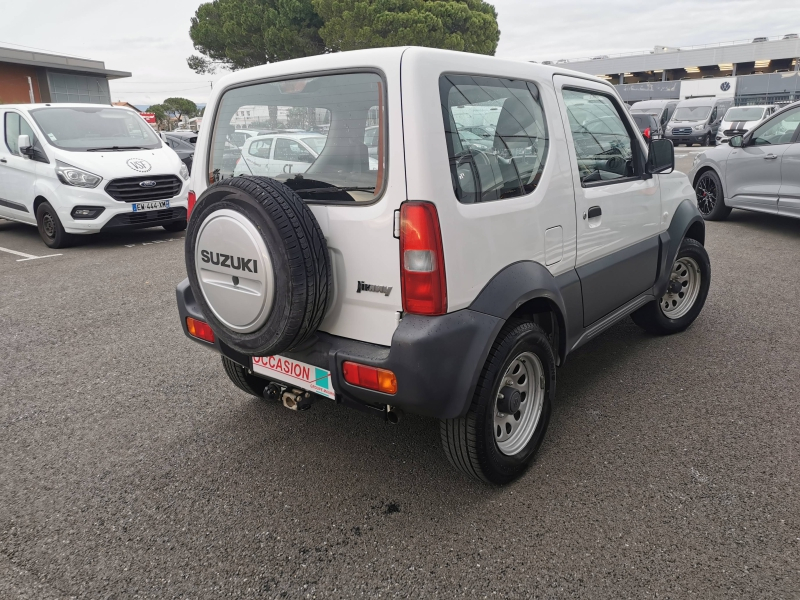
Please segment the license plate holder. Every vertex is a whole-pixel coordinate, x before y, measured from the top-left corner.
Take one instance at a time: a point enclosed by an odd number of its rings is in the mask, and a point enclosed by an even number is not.
[[[169,200],[160,200],[156,201],[139,202],[132,203],[132,212],[144,212],[154,210],[159,210],[169,208],[170,206]]]
[[[330,371],[308,364],[278,355],[263,357],[253,357],[252,362],[253,372],[273,380],[303,389],[335,400],[335,392],[332,386],[331,375]]]

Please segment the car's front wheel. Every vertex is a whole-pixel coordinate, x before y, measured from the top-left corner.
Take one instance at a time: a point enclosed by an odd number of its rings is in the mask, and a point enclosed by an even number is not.
[[[48,202],[43,202],[37,207],[36,214],[37,227],[41,238],[48,247],[56,249],[64,248],[72,245],[75,243],[77,236],[70,234],[65,231],[61,222],[56,212]]]
[[[498,485],[510,482],[521,474],[532,460],[544,437],[550,418],[551,402],[555,393],[556,373],[555,358],[546,334],[536,324],[525,321],[514,321],[506,324],[493,345],[483,369],[470,408],[465,416],[441,421],[441,437],[445,452],[453,466],[476,479]]]
[[[705,303],[710,285],[711,269],[709,257],[704,247],[694,239],[687,238],[683,240],[670,272],[670,278],[666,292],[659,300],[654,300],[630,315],[635,323],[650,333],[665,335],[683,331],[691,325],[700,313]]]
[[[705,220],[723,220],[728,217],[732,209],[725,204],[724,199],[724,195],[719,177],[713,170],[707,170],[700,175],[695,184],[696,201],[699,210]]]

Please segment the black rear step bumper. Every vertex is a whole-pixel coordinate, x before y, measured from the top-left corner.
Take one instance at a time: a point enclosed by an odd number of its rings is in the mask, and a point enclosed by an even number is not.
[[[410,413],[437,418],[453,418],[465,414],[468,408],[489,350],[505,320],[498,317],[467,309],[436,317],[405,315],[394,333],[390,347],[376,345],[319,332],[301,350],[282,353],[287,357],[329,370],[338,402],[366,407],[391,405]],[[353,386],[344,381],[341,366],[346,360],[393,371],[398,383],[398,394],[390,395]],[[183,330],[186,336],[248,368],[252,367],[250,357],[239,353],[217,339],[212,345],[188,336],[186,317],[206,321],[193,295],[187,278],[176,289],[177,301]]]

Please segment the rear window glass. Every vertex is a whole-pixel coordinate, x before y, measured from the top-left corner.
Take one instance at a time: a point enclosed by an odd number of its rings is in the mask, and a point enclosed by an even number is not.
[[[308,201],[338,202],[371,201],[379,195],[385,179],[386,151],[384,84],[380,76],[373,73],[350,73],[262,83],[229,90],[222,97],[215,120],[208,170],[209,182],[221,181],[234,176],[267,176],[283,182]]]
[[[538,88],[532,83],[516,80],[463,75],[445,75],[440,78],[440,93],[454,193],[461,203],[477,203],[525,195],[534,191],[539,184],[548,150],[548,139],[546,123],[539,97]]]

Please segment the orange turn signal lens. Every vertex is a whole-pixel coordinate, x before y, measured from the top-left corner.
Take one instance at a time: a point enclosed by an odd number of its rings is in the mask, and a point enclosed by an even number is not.
[[[343,363],[343,373],[345,381],[352,385],[393,395],[397,393],[397,380],[395,374],[390,371],[347,361]]]
[[[191,336],[210,343],[214,343],[215,337],[212,329],[208,324],[187,316],[186,320],[187,330]]]

